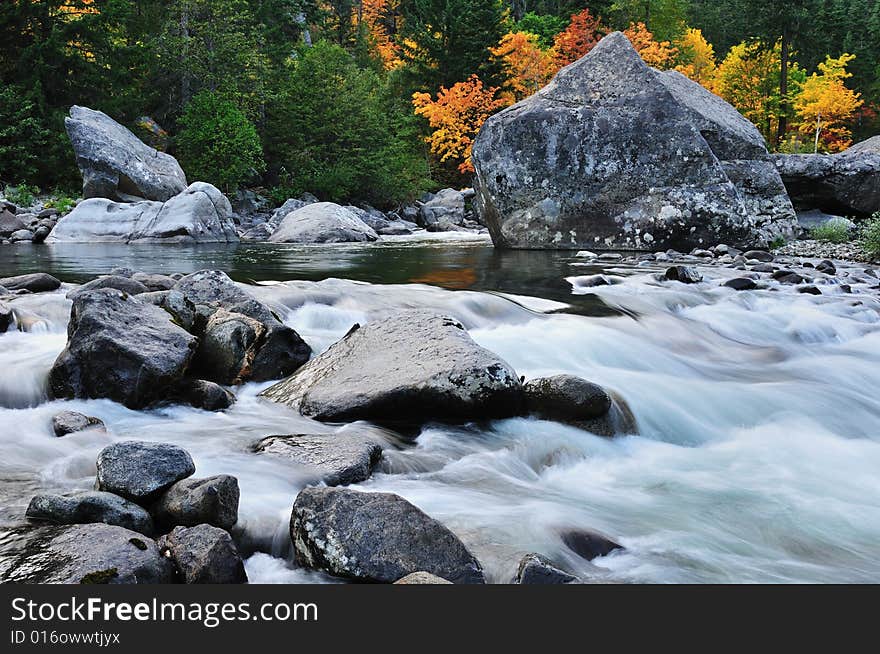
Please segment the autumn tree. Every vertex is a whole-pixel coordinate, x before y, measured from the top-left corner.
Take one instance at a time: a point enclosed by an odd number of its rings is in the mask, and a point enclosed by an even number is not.
[[[361,7],[357,20],[365,27],[370,44],[378,58],[387,70],[401,65],[399,47],[394,38],[397,28],[397,12],[398,0],[362,0]]]
[[[648,30],[644,23],[639,22],[630,25],[624,32],[644,61],[650,66],[662,70],[673,68],[679,50],[668,41],[659,41],[655,39],[653,34]]]
[[[553,51],[557,66],[562,67],[579,59],[588,53],[601,39],[607,31],[598,17],[594,17],[587,8],[580,12],[571,16],[570,22],[566,28],[556,36],[554,40]]]
[[[799,132],[813,136],[813,151],[818,152],[821,144],[825,150],[841,151],[851,144],[851,134],[847,123],[862,104],[858,93],[846,87],[845,80],[852,76],[847,70],[847,65],[855,59],[854,55],[845,53],[836,58],[829,56],[818,67],[819,71],[806,79],[799,94],[794,99],[794,107],[797,115],[801,120]]]
[[[429,93],[414,93],[412,101],[416,114],[426,118],[433,132],[426,139],[433,154],[441,164],[454,165],[459,173],[463,174],[474,171],[471,156],[473,142],[484,122],[495,112],[508,104],[507,100],[498,96],[499,89],[495,87],[486,87],[477,75],[471,75],[467,81],[457,83],[448,88],[441,87],[435,100]]]
[[[533,94],[548,83],[557,70],[552,55],[540,47],[537,35],[525,32],[514,32],[504,35],[497,47],[490,49],[491,54],[500,61],[505,77],[504,92],[514,102],[521,100]]]
[[[659,40],[673,41],[682,34],[686,26],[686,17],[689,4],[689,0],[613,0],[610,9],[610,15],[613,25],[625,26],[634,23],[643,23],[648,30]]]
[[[704,37],[700,29],[688,28],[676,43],[678,51],[678,62],[675,69],[707,88],[712,89],[717,66],[713,46]]]

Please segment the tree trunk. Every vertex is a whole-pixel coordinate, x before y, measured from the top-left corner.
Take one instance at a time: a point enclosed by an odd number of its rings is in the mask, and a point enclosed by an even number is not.
[[[788,92],[788,75],[790,52],[790,34],[787,25],[783,30],[781,44],[780,86],[779,88],[781,97],[780,102],[776,141],[777,147],[783,140],[787,130]]]

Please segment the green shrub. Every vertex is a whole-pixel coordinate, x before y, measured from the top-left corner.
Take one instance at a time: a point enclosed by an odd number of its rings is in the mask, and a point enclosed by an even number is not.
[[[864,251],[873,259],[880,259],[880,212],[876,212],[862,227],[860,231],[859,243]]]
[[[512,26],[514,31],[528,32],[538,35],[540,44],[545,48],[549,48],[553,45],[555,36],[566,28],[568,24],[567,20],[551,14],[539,14],[532,12],[528,12],[517,22]]]
[[[769,243],[769,248],[772,250],[778,249],[786,245],[785,237],[778,235]]]
[[[36,196],[40,191],[39,187],[21,184],[17,186],[6,186],[4,193],[5,198],[19,207],[29,207],[35,204],[36,200]]]
[[[45,202],[45,207],[57,209],[61,214],[65,214],[71,211],[76,206],[76,199],[69,196],[59,191],[55,191],[50,199]]]
[[[195,96],[187,106],[180,120],[181,129],[176,141],[181,164],[191,180],[207,181],[228,193],[235,190],[241,183],[266,169],[262,149],[256,129],[249,119],[231,102],[211,92],[201,92]]]
[[[828,221],[811,229],[810,234],[812,239],[835,244],[844,243],[850,240],[850,232],[851,222],[845,219],[837,218]]]

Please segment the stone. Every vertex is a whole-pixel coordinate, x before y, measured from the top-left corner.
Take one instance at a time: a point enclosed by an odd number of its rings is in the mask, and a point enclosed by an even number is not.
[[[465,198],[462,192],[451,188],[447,188],[439,191],[422,204],[419,210],[419,225],[431,231],[448,231],[452,228],[460,227],[465,221]]]
[[[388,493],[361,492],[343,488],[307,487],[298,494],[292,510],[290,529],[296,557],[301,564],[323,570],[334,575],[369,582],[392,583],[414,572],[426,572],[458,584],[483,584],[484,576],[479,563],[456,536],[444,526],[401,497]]]
[[[34,233],[28,229],[21,229],[23,230],[18,230],[12,233],[9,238],[11,242],[15,243],[18,242],[32,242],[34,237]]]
[[[30,519],[53,522],[59,524],[74,524],[103,523],[118,526],[150,536],[153,534],[153,522],[148,512],[136,504],[112,493],[97,491],[86,491],[67,496],[46,494],[37,495],[32,498],[26,511],[26,517]]]
[[[134,410],[173,399],[175,387],[185,376],[197,345],[196,338],[172,322],[170,314],[160,308],[113,289],[102,289],[78,295],[73,303],[68,329],[68,343],[49,372],[49,388],[55,398],[109,398]]]
[[[737,246],[766,244],[778,237],[793,237],[797,226],[793,209],[758,129],[726,102],[675,71],[660,72],[648,67],[622,32],[607,35],[585,57],[562,69],[546,87],[524,100],[493,115],[484,124],[472,147],[476,176],[476,206],[497,247],[509,248],[654,250],[672,247],[687,251],[722,241]]]
[[[765,263],[771,262],[775,259],[774,255],[769,252],[762,250],[750,250],[745,252],[742,256],[747,260],[753,260]]]
[[[215,382],[198,379],[186,379],[178,384],[174,397],[184,403],[196,408],[208,411],[222,411],[232,406],[236,400],[235,395]]]
[[[703,279],[702,275],[696,267],[678,265],[668,268],[664,274],[665,279],[672,281],[677,281],[686,284],[700,283]]]
[[[102,429],[106,429],[103,420],[72,411],[63,411],[52,418],[52,425],[55,436],[60,437],[94,427]]]
[[[219,190],[207,183],[196,182],[164,202],[148,201],[122,203],[103,198],[87,199],[77,205],[75,209],[59,220],[54,230],[46,239],[46,243],[83,242],[152,243],[177,243],[238,242],[238,237],[234,227],[230,203]]]
[[[546,419],[564,421],[588,420],[606,415],[612,406],[611,397],[602,387],[575,376],[565,374],[531,380],[524,385],[526,407],[529,412]]]
[[[0,334],[5,333],[9,328],[15,324],[15,316],[11,307],[7,304],[1,301],[0,302]],[[0,295],[2,295],[2,287],[0,287]]]
[[[0,565],[0,580],[6,583],[72,584],[165,584],[173,582],[174,566],[161,554],[155,542],[141,533],[113,525],[95,523],[78,525],[46,527],[30,531],[5,548]]]
[[[99,454],[97,460],[97,489],[114,493],[139,504],[144,505],[154,500],[164,491],[177,482],[192,475],[195,471],[195,467],[189,454],[183,449],[172,444],[137,441],[120,441],[104,448]]]
[[[830,275],[835,275],[837,271],[835,264],[831,261],[826,259],[822,261],[816,265],[816,270],[823,273]]]
[[[46,273],[34,273],[10,277],[0,278],[0,286],[10,291],[25,290],[32,293],[46,292],[55,290],[60,288],[61,284],[60,280]]]
[[[552,585],[578,583],[578,578],[557,568],[547,558],[535,553],[525,555],[519,562],[517,572],[512,583],[527,585]]]
[[[79,295],[94,290],[108,288],[115,289],[129,295],[136,295],[148,292],[149,289],[144,285],[130,278],[119,276],[108,275],[99,277],[88,282],[73,290],[67,294],[68,299],[75,300]]]
[[[27,228],[28,225],[17,215],[5,209],[0,212],[0,237],[5,237],[7,238],[17,231]]]
[[[723,285],[736,291],[753,290],[758,287],[757,286],[756,282],[752,279],[745,277],[737,277],[739,278],[728,279]]]
[[[224,384],[239,384],[250,378],[253,361],[265,336],[266,328],[261,322],[242,314],[235,313],[219,308],[209,318],[200,339],[196,360],[198,374],[210,380]]]
[[[382,447],[379,442],[368,434],[350,433],[344,431],[332,434],[298,434],[283,436],[270,436],[261,440],[255,447],[256,453],[267,454],[290,461],[329,486],[344,485],[361,482],[369,478],[382,453]]]
[[[229,531],[237,523],[240,494],[237,478],[229,475],[218,475],[203,479],[189,478],[176,482],[165,491],[151,508],[156,525],[163,529],[179,526],[195,526],[203,523]]]
[[[247,583],[247,576],[240,556],[229,534],[224,530],[204,524],[192,527],[176,527],[167,535],[159,539],[159,546],[162,552],[167,554],[173,562],[182,581],[187,584],[238,584]]]
[[[563,531],[560,535],[562,540],[566,546],[579,556],[587,560],[591,560],[595,558],[605,556],[618,549],[623,549],[623,546],[613,541],[607,537],[596,532],[578,529],[571,529]]]
[[[126,201],[136,198],[163,202],[187,188],[186,176],[175,158],[146,145],[129,130],[101,112],[78,106],[72,106],[65,124],[83,180],[83,198],[107,198],[113,200]]]
[[[159,274],[150,274],[138,272],[132,275],[131,279],[145,286],[150,291],[169,291],[174,287],[177,282],[172,278],[168,276]]]
[[[427,572],[421,571],[408,574],[393,583],[397,585],[451,585],[452,582]]]
[[[330,243],[375,241],[379,238],[376,232],[356,215],[342,206],[329,202],[319,202],[302,207],[286,215],[268,240],[274,243]]]
[[[785,269],[781,269],[774,272],[772,277],[781,283],[788,284],[799,284],[807,280],[806,278],[799,274],[793,271]]]
[[[523,396],[522,385],[514,370],[501,358],[476,344],[459,322],[450,317],[416,310],[398,312],[350,331],[346,336],[285,380],[263,391],[260,396],[293,407],[302,414],[322,421],[345,422],[363,419],[384,422],[422,423],[430,420],[455,421],[511,416],[520,412]]]
[[[804,294],[819,295],[823,295],[820,289],[813,285],[807,285],[797,288],[798,292]]]

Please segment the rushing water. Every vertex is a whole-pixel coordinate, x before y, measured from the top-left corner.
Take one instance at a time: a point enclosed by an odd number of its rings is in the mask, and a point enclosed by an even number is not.
[[[649,269],[626,267],[605,271],[622,277],[623,284],[586,289],[578,276],[600,272],[567,253],[495,252],[484,243],[399,243],[381,245],[292,248],[253,245],[228,248],[8,247],[0,251],[0,275],[45,270],[76,283],[120,265],[157,273],[222,267],[238,280],[273,281],[249,289],[274,307],[317,351],[326,348],[353,325],[388,307],[427,307],[452,314],[463,322],[477,342],[501,355],[527,378],[565,372],[579,375],[621,393],[636,414],[641,435],[605,439],[562,424],[523,418],[460,426],[427,425],[414,441],[376,430],[388,443],[379,472],[359,488],[397,492],[452,528],[479,557],[491,581],[506,581],[524,551],[541,552],[588,580],[610,582],[877,582],[880,577],[880,301],[863,285],[853,283],[853,294],[802,295],[776,288],[738,293],[712,283],[693,286],[656,283]],[[200,477],[227,472],[238,476],[242,493],[238,534],[252,582],[325,582],[333,580],[291,565],[287,529],[291,504],[304,479],[288,464],[248,451],[263,435],[333,430],[256,397],[263,384],[237,388],[238,401],[228,412],[210,413],[180,406],[139,413],[108,401],[44,401],[46,371],[64,345],[68,303],[62,292],[15,301],[35,316],[31,332],[0,335],[0,500],[0,522],[15,523],[35,489],[63,492],[91,486],[96,453],[111,440],[132,438],[173,442],[191,451]],[[572,526],[600,530],[625,545],[627,550],[587,563],[565,549],[558,531]],[[102,417],[110,433],[85,432],[58,439],[51,434],[50,417],[65,407]]]

